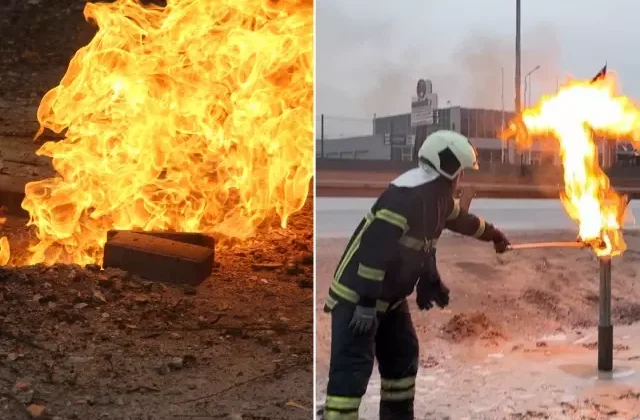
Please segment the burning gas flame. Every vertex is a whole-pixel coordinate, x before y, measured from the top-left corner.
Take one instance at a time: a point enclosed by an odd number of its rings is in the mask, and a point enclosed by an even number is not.
[[[0,239],[0,266],[4,266],[8,264],[10,257],[10,248],[9,243],[7,237],[3,236]],[[6,224],[6,218],[0,216],[0,225]]]
[[[64,141],[44,143],[37,154],[52,157],[57,177],[27,184],[23,208],[28,211],[39,242],[31,247],[30,263],[70,262],[83,264],[101,261],[107,229],[173,230],[211,233],[242,240],[249,238],[263,222],[276,213],[284,228],[290,215],[301,209],[307,198],[313,167],[313,0],[168,0],[166,7],[140,5],[136,0],[118,0],[112,3],[86,4],[85,17],[96,22],[99,29],[91,43],[77,52],[60,84],[45,95],[36,114],[41,125],[39,136],[46,127],[58,133],[66,130]]]
[[[607,138],[627,136],[636,143],[640,138],[640,109],[628,98],[617,93],[615,78],[611,73],[604,78],[593,81],[573,81],[564,86],[557,94],[544,96],[537,105],[523,112],[521,123],[529,135],[552,135],[559,141],[561,158],[564,171],[564,191],[561,195],[561,200],[569,216],[579,224],[579,236],[582,241],[591,245],[599,257],[619,255],[626,249],[621,230],[625,217],[627,198],[615,192],[610,185],[610,181],[598,164],[598,153],[593,134]],[[519,142],[525,141],[526,136],[519,135]]]

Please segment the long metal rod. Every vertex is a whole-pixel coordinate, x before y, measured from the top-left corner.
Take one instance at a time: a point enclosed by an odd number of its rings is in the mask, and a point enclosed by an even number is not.
[[[567,241],[565,242],[549,242],[527,243],[513,244],[509,245],[508,250],[523,250],[528,249],[551,248],[584,248],[589,246],[585,243],[574,241]]]
[[[598,370],[606,372],[612,371],[613,365],[613,330],[611,312],[611,258],[600,257],[600,286],[599,309],[598,346]]]

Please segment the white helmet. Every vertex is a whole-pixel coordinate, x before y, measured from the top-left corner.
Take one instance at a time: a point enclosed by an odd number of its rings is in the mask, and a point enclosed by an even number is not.
[[[424,164],[434,169],[441,175],[450,180],[454,179],[465,169],[470,168],[478,171],[477,153],[475,149],[469,141],[467,137],[457,132],[446,130],[441,130],[428,135],[418,152],[419,165],[424,169]]]

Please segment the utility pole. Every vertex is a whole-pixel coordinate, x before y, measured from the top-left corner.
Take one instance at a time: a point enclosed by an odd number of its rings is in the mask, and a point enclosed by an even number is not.
[[[501,67],[501,131],[505,130],[505,118],[504,85],[504,67]],[[506,143],[502,142],[501,147],[501,163],[505,164],[505,144]]]
[[[321,148],[321,158],[324,158],[324,114],[321,114],[320,134]]]
[[[521,0],[516,0],[516,29],[515,52],[515,112],[518,119],[521,117]],[[516,142],[512,140],[509,156],[509,160],[511,164],[515,163],[517,154],[516,151]]]

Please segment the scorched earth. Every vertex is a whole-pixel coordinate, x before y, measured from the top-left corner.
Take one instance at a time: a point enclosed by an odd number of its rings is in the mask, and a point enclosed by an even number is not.
[[[261,419],[308,419],[312,414],[312,275],[312,201],[310,197],[302,212],[293,215],[288,230],[280,229],[276,220],[271,233],[233,250],[217,249],[217,267],[211,277],[197,288],[178,288],[145,281],[116,270],[100,270],[98,266],[85,267],[65,265],[0,268],[0,419],[29,419],[34,413],[41,418],[74,419],[210,419],[214,418]],[[23,220],[10,217],[4,228],[17,254],[30,236]]]

